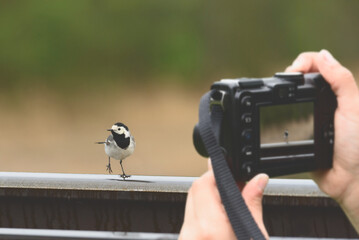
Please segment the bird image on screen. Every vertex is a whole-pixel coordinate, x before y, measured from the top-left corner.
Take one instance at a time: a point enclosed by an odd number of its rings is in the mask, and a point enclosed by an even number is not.
[[[288,144],[289,138],[289,131],[286,129],[284,132],[284,139],[287,144]]]
[[[293,145],[306,142],[306,143],[310,142],[314,143],[314,137],[313,130],[314,132],[313,109],[313,102],[302,102],[304,103],[284,104],[280,105],[262,106],[260,108],[260,140],[261,148],[269,146],[282,145]]]

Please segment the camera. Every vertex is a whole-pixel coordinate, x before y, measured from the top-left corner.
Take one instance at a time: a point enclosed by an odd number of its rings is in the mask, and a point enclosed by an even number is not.
[[[332,163],[334,140],[334,115],[337,105],[336,97],[325,79],[318,73],[312,73],[304,74],[298,73],[278,73],[268,78],[252,78],[224,79],[214,83],[211,87],[211,92],[210,106],[219,106],[223,112],[223,118],[219,127],[218,142],[222,149],[228,165],[232,172],[235,179],[243,181],[248,180],[259,173],[265,173],[272,177],[310,171],[331,168]],[[197,123],[194,129],[193,136],[194,145],[198,153],[203,156],[209,157],[200,136]]]

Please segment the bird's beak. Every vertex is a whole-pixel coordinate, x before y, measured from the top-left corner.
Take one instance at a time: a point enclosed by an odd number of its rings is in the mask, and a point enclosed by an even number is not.
[[[112,131],[112,129],[107,129],[107,131]]]

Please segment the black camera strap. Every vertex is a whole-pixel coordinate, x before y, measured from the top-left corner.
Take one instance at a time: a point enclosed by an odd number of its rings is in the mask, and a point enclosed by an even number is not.
[[[211,159],[217,186],[218,187],[222,202],[225,208],[235,234],[238,240],[242,240],[257,239],[261,240],[265,238],[252,216],[246,204],[230,170],[225,159],[222,149],[219,144],[219,131],[223,117],[223,110],[221,105],[217,104],[210,106],[210,100],[213,90],[204,95],[201,99],[199,110],[199,131],[204,144]]]

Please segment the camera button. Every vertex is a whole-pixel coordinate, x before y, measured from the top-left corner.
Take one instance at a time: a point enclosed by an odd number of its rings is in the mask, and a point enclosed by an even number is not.
[[[328,123],[330,124],[325,125],[323,129],[323,135],[324,139],[326,139],[330,145],[334,144],[334,128],[333,123]]]
[[[300,72],[291,72],[293,73],[285,72],[280,72],[275,74],[275,77],[279,78],[295,83],[297,85],[303,85],[304,83],[304,75]]]
[[[246,146],[242,149],[242,153],[245,155],[243,156],[250,157],[253,155],[252,148],[251,146]]]
[[[252,141],[253,136],[252,135],[252,131],[251,129],[247,129],[242,132],[242,137],[245,143],[251,143]]]
[[[242,106],[248,108],[252,107],[252,98],[250,96],[247,96],[243,97],[243,98],[241,102]]]
[[[253,119],[252,118],[252,114],[250,113],[245,113],[247,114],[243,114],[241,120],[243,121],[241,122],[247,125],[251,124]]]
[[[245,173],[249,175],[251,175],[253,171],[252,170],[252,164],[250,163],[246,163],[242,165],[242,168]]]

